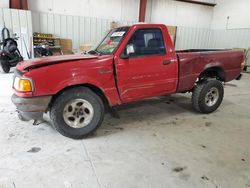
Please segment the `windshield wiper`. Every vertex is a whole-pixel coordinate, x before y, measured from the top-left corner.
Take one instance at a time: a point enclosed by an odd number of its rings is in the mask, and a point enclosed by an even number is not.
[[[91,50],[87,53],[89,54],[94,55],[101,55],[101,53],[96,50]]]

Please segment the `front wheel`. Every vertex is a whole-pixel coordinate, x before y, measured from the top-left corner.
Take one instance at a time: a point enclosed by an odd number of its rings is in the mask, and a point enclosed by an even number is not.
[[[197,84],[194,89],[192,96],[192,104],[194,109],[199,112],[204,113],[210,113],[216,110],[220,105],[223,99],[224,94],[224,90],[223,86],[221,82],[217,80],[212,80],[210,81],[205,81],[202,83]]]
[[[99,96],[89,89],[85,87],[77,87],[75,88],[69,89],[62,92],[55,100],[52,106],[50,113],[54,128],[63,135],[75,139],[79,139],[83,138],[87,136],[96,130],[101,124],[103,120],[104,114],[104,106],[102,101]]]
[[[8,61],[6,60],[0,60],[0,61],[2,72],[7,73],[11,72],[10,71],[10,65],[8,65]]]

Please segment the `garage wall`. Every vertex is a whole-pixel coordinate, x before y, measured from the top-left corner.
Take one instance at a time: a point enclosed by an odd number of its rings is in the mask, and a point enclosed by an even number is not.
[[[246,49],[250,48],[250,29],[233,29],[229,30],[213,30],[210,42],[210,48],[246,48]]]
[[[63,38],[67,38],[72,39],[73,43],[73,49],[79,49],[79,46],[84,43],[90,43],[94,46],[96,44],[110,27],[110,23],[114,20],[108,19],[103,19],[90,17],[76,16],[63,15],[55,14],[39,13],[33,12],[32,14],[33,28],[34,32],[52,33],[56,36]],[[226,48],[250,48],[250,29],[215,30],[207,28],[193,28],[189,27],[179,26],[177,30],[176,49],[193,49]],[[130,21],[122,21],[116,20],[122,25],[129,25],[134,23]]]
[[[211,48],[243,48],[250,49],[250,10],[249,12],[250,6],[250,0],[217,0],[217,6],[215,6],[214,11],[213,19],[211,27],[213,30],[213,34],[211,38],[210,45]],[[247,62],[248,66],[250,66],[250,57]]]
[[[33,41],[32,38],[32,23],[31,12],[29,11],[10,9],[0,8],[0,30],[1,32],[5,23],[6,27],[10,30],[11,36],[14,32],[15,33],[20,37],[18,41],[17,41],[19,49],[25,59],[27,59],[28,58],[27,53],[26,47],[27,47],[29,52],[33,51],[32,46]],[[2,35],[0,38],[1,38],[2,41]]]
[[[31,11],[55,14],[70,15],[77,16],[92,17],[110,19],[136,21],[138,20],[139,10],[139,0],[29,0],[29,7]]]
[[[176,45],[176,49],[198,49],[207,48],[205,49],[214,48],[246,48],[246,49],[250,48],[250,29],[240,29],[222,30],[218,30],[199,28],[178,27],[177,32]]]
[[[9,8],[9,0],[0,0],[0,8]]]
[[[21,37],[18,42],[21,53],[27,58],[27,54],[24,42],[24,40],[30,51],[32,48],[30,47],[32,42],[31,38],[33,31],[36,32],[52,33],[56,36],[64,38],[71,38],[73,41],[73,49],[78,49],[81,44],[86,43],[95,44],[109,28],[112,21],[118,21],[122,25],[128,25],[133,23],[133,21],[125,21],[110,19],[96,18],[84,16],[76,16],[46,13],[41,13],[33,12],[31,17],[31,12],[29,11],[5,9],[0,9],[0,29],[2,29],[4,22],[11,31]],[[205,48],[250,48],[250,29],[211,29],[201,26],[197,28],[195,27],[179,26],[177,32],[176,49]],[[158,10],[161,8],[159,3],[163,3],[163,0],[154,0]],[[164,24],[173,25],[178,22],[173,22],[167,21]],[[166,0],[165,3],[169,2],[171,1]],[[51,0],[47,0],[48,3]]]
[[[148,0],[147,12],[146,17],[146,21],[150,23],[163,23],[167,25],[178,25],[176,43],[176,49],[205,48],[250,48],[250,24],[250,13],[249,9],[250,5],[250,0],[203,0],[201,1],[218,4],[214,7],[204,6],[170,0]],[[228,15],[230,19],[227,19]]]
[[[213,31],[211,29],[203,28],[195,28],[183,27],[181,26],[177,28],[177,35],[176,40],[175,49],[179,50],[184,49],[206,49],[210,48],[210,44],[211,36]]]
[[[130,21],[126,21],[106,19],[95,18],[93,17],[75,16],[55,14],[33,12],[32,15],[33,31],[36,32],[48,33],[52,34],[56,37],[72,39],[73,45],[73,51],[78,50],[81,44],[86,43],[94,45],[101,40],[103,36],[110,28],[110,24],[113,20],[119,23],[119,25],[130,25],[134,22]]]
[[[190,27],[197,28],[210,28],[213,16],[213,7],[207,6],[188,3],[180,2],[172,0],[148,0],[146,19],[147,22],[152,23],[163,23],[167,25],[180,26]],[[212,0],[210,0],[210,2],[215,2]],[[208,2],[208,0],[205,1]]]
[[[182,27],[178,27],[177,34],[176,43],[175,47],[177,50],[186,49],[221,49],[242,48],[249,49],[250,47],[250,29],[244,29],[222,30],[202,29],[192,28]],[[249,66],[250,64],[250,59],[249,61]]]
[[[250,1],[248,0],[217,0],[217,6],[215,6],[213,19],[212,26],[213,29],[233,29],[246,28],[250,28],[250,10],[249,12],[250,6]]]

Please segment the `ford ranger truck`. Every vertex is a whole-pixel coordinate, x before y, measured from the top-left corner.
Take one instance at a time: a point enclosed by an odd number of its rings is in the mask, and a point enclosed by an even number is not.
[[[42,119],[44,113],[49,112],[54,128],[64,135],[71,138],[78,139],[85,137],[95,131],[102,123],[105,110],[115,106],[140,100],[147,98],[178,93],[192,92],[192,105],[195,110],[202,113],[210,113],[216,110],[222,102],[224,93],[223,82],[228,82],[241,77],[242,63],[244,60],[244,53],[237,50],[189,50],[175,51],[175,50],[166,26],[161,24],[137,24],[130,26],[126,26],[113,29],[103,38],[98,46],[84,55],[74,55],[56,56],[39,58],[21,62],[17,65],[14,77],[13,85],[14,93],[12,97],[12,101],[16,106],[21,120],[38,120]]]

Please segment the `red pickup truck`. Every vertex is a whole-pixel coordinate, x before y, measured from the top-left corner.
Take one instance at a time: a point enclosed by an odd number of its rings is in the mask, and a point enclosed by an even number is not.
[[[230,81],[234,79],[240,79],[244,56],[243,52],[236,50],[191,50],[175,51],[175,50],[166,26],[161,24],[137,24],[130,26],[122,27],[111,30],[94,50],[89,51],[86,55],[75,55],[59,56],[39,58],[18,63],[15,73],[13,85],[14,91],[12,98],[13,103],[15,104],[19,113],[19,117],[23,120],[38,120],[42,118],[43,113],[50,112],[51,119],[56,130],[65,136],[77,139],[85,137],[97,129],[101,124],[106,110],[118,105],[151,97],[186,92],[192,92],[192,104],[195,110],[204,113],[210,113],[216,110],[220,105],[223,99],[224,92],[222,83]]]

